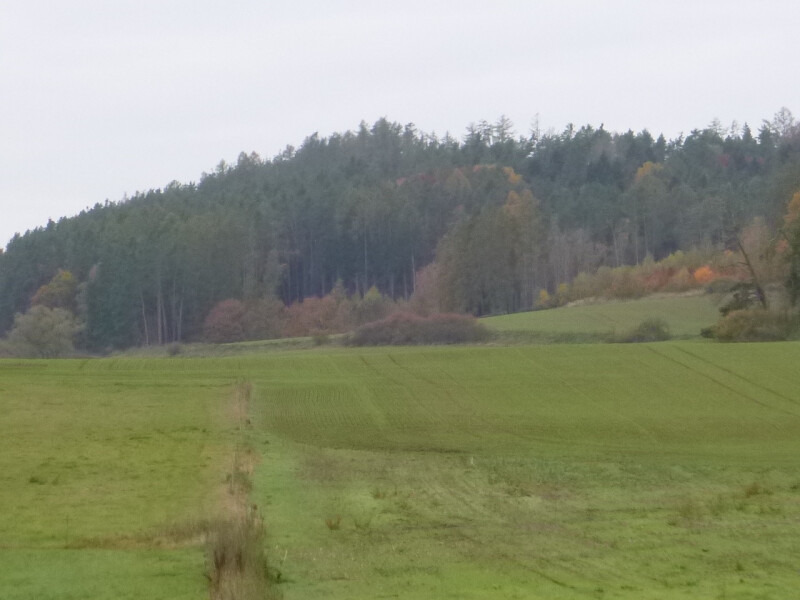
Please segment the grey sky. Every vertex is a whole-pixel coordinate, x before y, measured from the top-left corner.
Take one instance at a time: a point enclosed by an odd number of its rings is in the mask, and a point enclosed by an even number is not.
[[[468,123],[507,115],[524,134],[538,113],[541,128],[561,130],[568,122],[675,135],[705,126],[715,118],[757,126],[784,105],[796,112],[800,86],[796,71],[800,6],[795,0],[727,1],[556,0],[528,1],[281,2],[249,0],[0,0],[0,246],[14,235],[104,201],[178,181],[196,181],[223,160],[234,161],[241,150],[271,157],[317,130],[323,136],[384,117],[403,123],[413,122],[424,131],[461,137]]]

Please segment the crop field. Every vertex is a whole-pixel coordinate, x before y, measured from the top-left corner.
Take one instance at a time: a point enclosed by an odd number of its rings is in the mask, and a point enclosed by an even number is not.
[[[679,338],[699,337],[701,329],[713,324],[720,318],[714,296],[697,294],[678,296],[654,296],[641,299],[569,306],[553,309],[504,315],[482,319],[483,324],[497,331],[536,334],[548,341],[556,341],[584,336],[588,340],[599,334],[623,333],[649,318],[661,318],[667,323],[673,336]]]
[[[229,509],[226,488],[232,472],[231,448],[244,439],[252,460],[247,472],[249,500],[267,526],[266,549],[274,588],[285,598],[788,598],[800,587],[800,393],[797,374],[800,343],[723,344],[672,342],[657,344],[418,348],[292,351],[223,358],[130,358],[83,361],[0,361],[0,596],[7,598],[208,598],[202,523]],[[236,416],[231,394],[245,382],[250,393],[245,415]]]

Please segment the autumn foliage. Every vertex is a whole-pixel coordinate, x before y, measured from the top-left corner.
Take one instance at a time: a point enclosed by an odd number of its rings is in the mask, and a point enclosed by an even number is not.
[[[714,280],[717,276],[709,266],[705,265],[695,270],[693,275],[696,282],[702,285],[704,285]]]
[[[654,293],[677,293],[705,287],[718,280],[725,280],[733,283],[746,279],[747,275],[740,263],[738,256],[732,253],[712,254],[700,252],[683,252],[679,251],[660,261],[647,259],[639,265],[612,268],[600,267],[595,273],[581,273],[569,284],[561,284],[555,294],[539,293],[537,307],[548,308],[587,298],[629,299],[642,297]]]
[[[214,343],[222,343],[240,341],[245,340],[244,325],[245,306],[242,301],[234,299],[227,299],[214,306],[204,321],[204,336],[207,341]]]
[[[284,317],[284,309],[282,303],[275,299],[268,298],[246,303],[236,299],[227,299],[214,306],[205,319],[203,331],[205,340],[212,343],[224,343],[258,339],[268,339],[280,336]]]

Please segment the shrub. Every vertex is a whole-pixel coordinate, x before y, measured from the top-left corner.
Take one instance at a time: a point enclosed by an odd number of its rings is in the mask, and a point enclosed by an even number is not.
[[[357,301],[354,306],[355,319],[358,324],[362,324],[376,321],[387,317],[392,309],[392,301],[381,294],[377,288],[373,286],[367,292],[360,301]]]
[[[727,313],[710,331],[714,338],[721,341],[735,342],[752,341],[777,341],[786,340],[796,335],[798,327],[797,317],[791,317],[787,314],[761,309],[754,309],[750,310],[733,310]]]
[[[634,266],[601,267],[593,274],[580,272],[571,283],[569,292],[570,300],[601,296],[622,299],[635,298],[655,292],[681,292],[707,285],[722,277],[740,279],[742,275],[735,253],[718,254],[711,250],[694,250],[686,253],[679,251],[657,262],[648,255],[642,263]]]
[[[621,299],[638,298],[645,295],[646,289],[643,281],[636,276],[633,267],[620,267],[613,270],[612,276],[612,280],[609,292],[612,297]]]
[[[664,341],[671,338],[668,324],[663,319],[657,318],[648,318],[643,321],[635,328],[629,332],[619,337],[618,341],[625,343],[638,343]]]
[[[669,281],[664,288],[665,291],[674,292],[682,292],[697,287],[698,284],[688,268],[682,267],[675,272],[671,277]]]
[[[204,321],[203,330],[205,340],[212,343],[226,343],[257,339],[266,339],[279,337],[283,324],[283,303],[273,298],[266,298],[245,303],[235,299],[227,299],[214,306]]]
[[[290,337],[308,336],[316,333],[330,333],[340,331],[339,312],[339,304],[331,294],[324,297],[307,297],[303,301],[292,304],[286,310],[287,319],[283,331],[283,336]]]
[[[709,266],[705,265],[700,267],[694,271],[693,276],[696,282],[702,285],[707,284],[714,280],[717,276]]]
[[[243,320],[245,313],[245,306],[241,301],[234,299],[226,299],[214,306],[205,319],[203,327],[203,331],[206,341],[213,343],[223,343],[241,341],[245,339],[245,332]]]
[[[245,339],[254,340],[273,339],[281,336],[285,320],[284,314],[285,308],[281,301],[273,297],[268,297],[262,299],[246,302],[245,307],[245,312],[242,318],[242,323]]]
[[[538,295],[538,299],[535,304],[535,307],[543,309],[551,308],[553,303],[552,299],[550,295],[546,289],[541,289]]]
[[[428,317],[421,317],[411,313],[404,312],[394,314],[385,319],[364,325],[355,330],[348,338],[347,343],[356,346],[381,345],[449,344],[475,342],[486,340],[489,336],[488,330],[473,317],[455,314],[435,314]]]
[[[24,357],[37,358],[53,358],[67,356],[74,352],[74,339],[80,328],[73,314],[66,310],[59,308],[48,308],[41,305],[32,307],[26,314],[16,314],[12,329],[8,337],[8,350],[15,355]]]
[[[655,267],[644,277],[644,285],[648,293],[651,293],[659,291],[667,287],[675,274],[675,270],[671,268]]]

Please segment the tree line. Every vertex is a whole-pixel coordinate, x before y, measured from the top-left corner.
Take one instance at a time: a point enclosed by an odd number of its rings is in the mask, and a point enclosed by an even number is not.
[[[242,152],[235,164],[222,163],[195,183],[175,183],[102,205],[14,237],[0,256],[0,332],[8,331],[16,316],[43,302],[33,299],[61,273],[69,273],[76,286],[66,308],[82,323],[81,343],[89,350],[197,339],[212,308],[228,298],[248,303],[276,298],[287,306],[330,293],[338,284],[348,295],[362,297],[373,287],[392,300],[410,299],[421,288],[435,285],[441,309],[478,315],[532,308],[542,289],[551,291],[581,272],[663,258],[676,250],[728,245],[731,232],[758,216],[777,227],[791,194],[800,188],[800,129],[786,108],[753,132],[748,125],[723,127],[717,122],[670,141],[645,131],[617,133],[590,126],[517,135],[508,119],[471,124],[462,139],[434,136],[385,119],[331,137],[310,136],[297,148],[288,147],[270,160]]]

